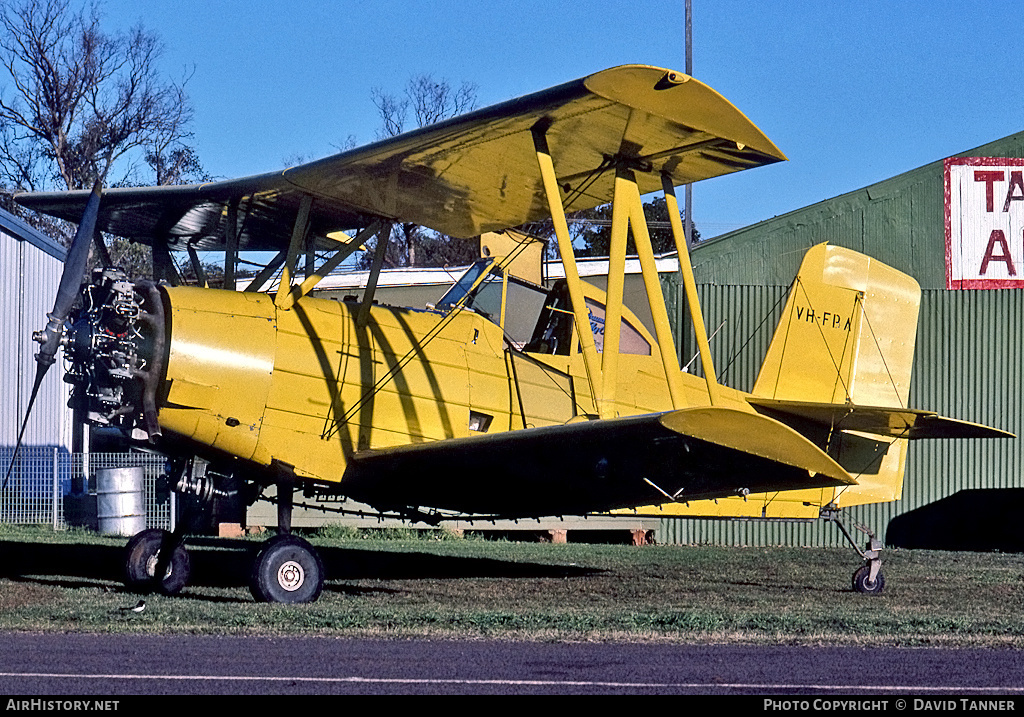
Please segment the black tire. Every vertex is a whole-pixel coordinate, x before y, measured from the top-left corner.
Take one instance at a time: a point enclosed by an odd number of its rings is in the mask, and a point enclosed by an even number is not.
[[[172,544],[173,537],[168,531],[157,529],[147,529],[137,534],[130,539],[126,547],[125,570],[125,583],[128,588],[137,592],[150,592],[155,590],[167,595],[177,594],[188,582],[190,575],[190,558],[184,546],[179,543],[175,545],[166,569],[161,579],[156,579],[156,569],[161,547]]]
[[[874,581],[870,581],[870,565],[864,565],[854,572],[852,582],[854,591],[864,594],[878,594],[883,591],[885,584],[884,576],[880,570]]]
[[[306,541],[294,535],[287,534],[273,537],[266,541],[255,558],[250,581],[250,589],[256,601],[292,604],[315,602],[321,594],[324,581],[324,571],[322,561],[314,548]]]

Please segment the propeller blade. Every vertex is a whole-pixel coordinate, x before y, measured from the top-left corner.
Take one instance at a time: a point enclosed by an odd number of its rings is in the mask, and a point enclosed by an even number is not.
[[[51,364],[45,364],[41,362],[37,364],[35,379],[20,431],[11,458],[0,492],[5,492],[15,464],[18,456],[29,418],[43,378]]]
[[[0,491],[6,490],[41,383],[50,366],[54,363],[64,330],[64,325],[70,313],[87,269],[89,252],[96,226],[102,189],[102,182],[98,179],[94,186],[66,258],[52,312],[47,314],[48,322],[43,330],[34,334],[33,339],[42,345],[35,357],[37,364],[33,388],[12,457]]]
[[[89,253],[96,224],[102,190],[102,184],[98,179],[94,186],[65,261],[65,266],[61,278],[52,312],[47,315],[48,325],[34,337],[42,346],[35,359],[40,363],[49,365],[54,362],[63,332],[64,323],[69,315],[86,272]]]

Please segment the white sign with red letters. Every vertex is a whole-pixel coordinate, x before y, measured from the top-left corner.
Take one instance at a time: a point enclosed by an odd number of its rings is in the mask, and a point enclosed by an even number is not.
[[[978,157],[974,158],[953,158],[945,160],[946,285],[948,289],[1024,288],[1024,159]]]

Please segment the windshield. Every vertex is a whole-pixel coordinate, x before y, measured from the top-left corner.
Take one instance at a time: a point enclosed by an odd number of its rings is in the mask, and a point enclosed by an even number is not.
[[[544,288],[514,276],[505,276],[500,267],[496,266],[493,259],[483,259],[471,266],[436,304],[437,309],[451,310],[461,301],[463,306],[500,325],[508,341],[520,348],[530,340],[548,293]]]
[[[436,304],[436,308],[450,310],[460,301],[464,298],[479,278],[493,263],[493,259],[488,258],[480,260],[473,264],[444,295]]]

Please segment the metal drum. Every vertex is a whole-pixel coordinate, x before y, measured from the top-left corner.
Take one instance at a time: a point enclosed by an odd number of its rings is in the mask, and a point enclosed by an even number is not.
[[[102,469],[96,470],[98,530],[101,534],[110,535],[133,536],[146,528],[146,517],[144,493],[144,471],[142,467],[128,467],[124,468]]]

